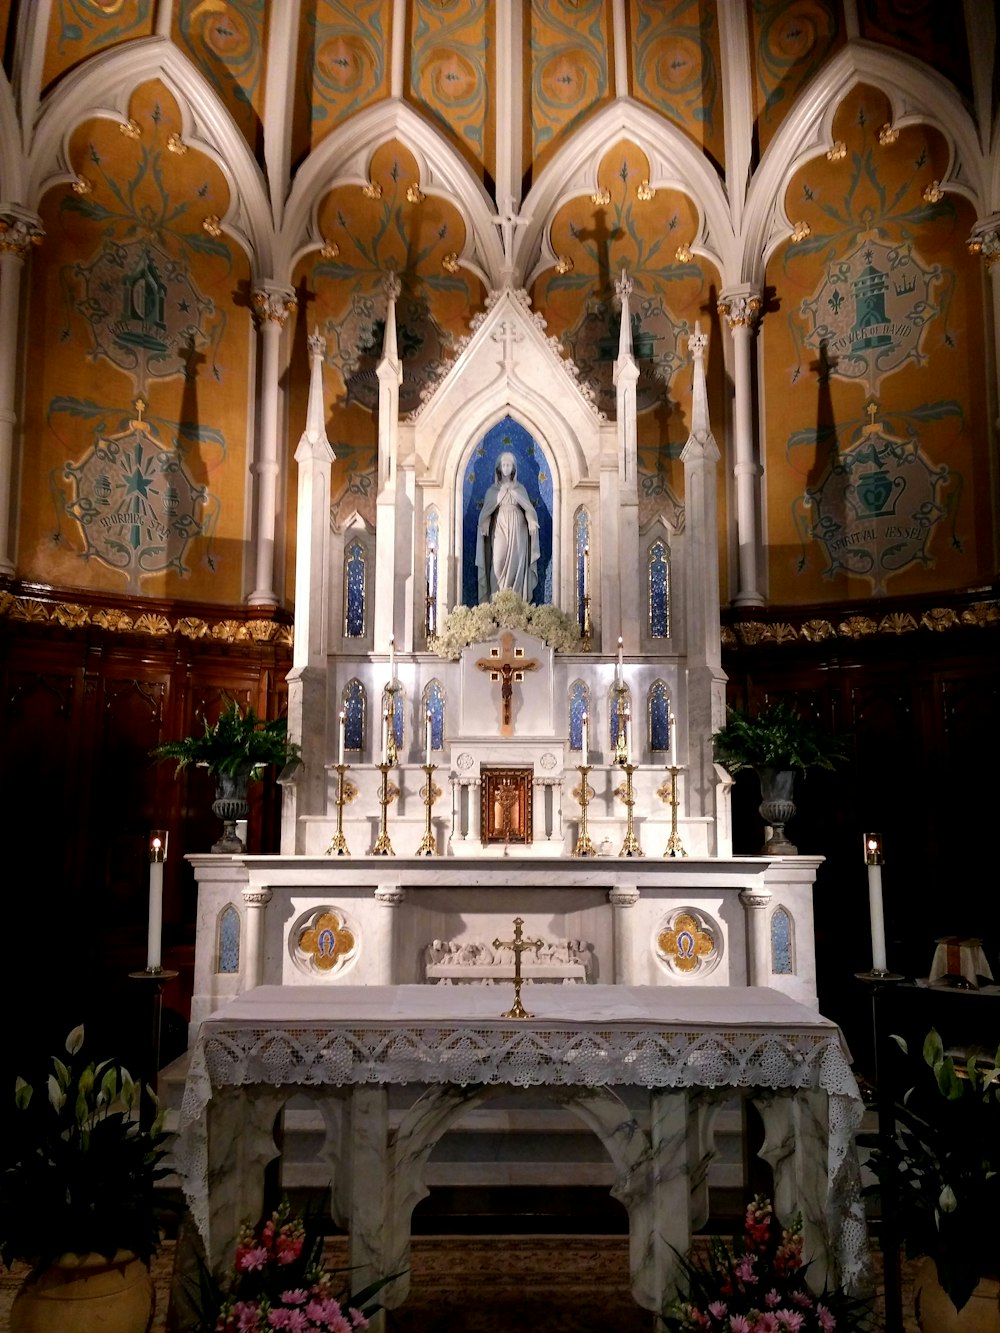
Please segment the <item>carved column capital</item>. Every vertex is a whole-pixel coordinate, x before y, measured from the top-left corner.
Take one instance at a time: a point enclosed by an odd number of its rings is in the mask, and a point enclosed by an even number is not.
[[[771,901],[770,891],[748,888],[741,890],[739,896],[741,904],[748,909],[766,907]]]
[[[754,329],[761,315],[763,304],[762,295],[759,289],[750,286],[723,293],[719,300],[717,308],[720,316],[726,319],[732,333],[741,328]]]
[[[398,886],[379,886],[375,891],[374,896],[377,901],[388,907],[397,907],[405,901],[406,894],[404,889]]]
[[[296,294],[292,288],[272,283],[262,283],[253,289],[252,298],[254,310],[262,328],[272,324],[283,327],[288,317],[297,307]]]
[[[994,214],[977,224],[967,243],[970,253],[981,255],[988,269],[992,270],[1000,260],[1000,215]]]
[[[271,889],[266,887],[247,887],[242,890],[242,895],[244,903],[249,907],[264,907],[271,901],[273,894]]]
[[[33,245],[40,245],[45,234],[38,215],[17,205],[0,203],[0,254],[13,254],[23,260]]]
[[[638,889],[633,886],[621,886],[609,890],[608,899],[612,906],[618,908],[627,908],[634,907],[639,900],[640,895]]]

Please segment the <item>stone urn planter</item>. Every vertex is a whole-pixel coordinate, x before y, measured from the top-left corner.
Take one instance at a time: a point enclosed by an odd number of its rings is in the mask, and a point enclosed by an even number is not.
[[[231,773],[221,772],[216,775],[216,792],[211,811],[224,823],[222,837],[214,843],[211,849],[213,853],[236,854],[246,852],[245,844],[236,832],[236,823],[247,818],[249,804],[247,795],[250,772],[249,766],[241,771]]]
[[[10,1333],[107,1333],[146,1333],[152,1323],[155,1301],[155,1290],[148,1266],[132,1252],[120,1249],[111,1259],[98,1254],[64,1254],[46,1267],[28,1277],[12,1303]]]
[[[793,819],[796,813],[794,795],[796,774],[794,769],[766,767],[756,769],[761,791],[761,800],[759,812],[770,832],[762,849],[762,855],[797,855],[797,847],[785,836],[785,825]]]

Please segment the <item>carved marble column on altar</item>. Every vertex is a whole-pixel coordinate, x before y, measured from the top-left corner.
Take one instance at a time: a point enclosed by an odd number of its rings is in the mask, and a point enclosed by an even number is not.
[[[608,897],[613,909],[612,929],[613,933],[614,983],[626,985],[636,984],[634,933],[634,915],[631,911],[639,901],[639,890],[633,886],[622,886],[609,891]]]
[[[396,646],[406,651],[412,649],[412,632],[406,633],[406,617],[401,589],[410,587],[412,540],[405,540],[397,551],[397,466],[399,423],[399,395],[403,372],[397,349],[395,303],[402,288],[396,272],[390,271],[381,284],[387,302],[382,355],[376,371],[379,387],[377,466],[375,595],[373,614],[373,641],[376,652],[388,652],[390,639],[397,635],[397,618],[403,633],[396,641]],[[397,557],[402,578],[396,579]]]
[[[719,314],[727,320],[733,342],[734,356],[734,406],[735,474],[737,501],[738,570],[739,577],[738,588],[734,600],[737,605],[763,605],[765,600],[757,585],[760,551],[757,491],[756,483],[761,471],[754,457],[751,347],[762,304],[760,291],[752,286],[725,292],[718,304]]]
[[[39,216],[15,204],[0,204],[0,574],[14,575],[15,569],[11,515],[15,427],[15,374],[19,348],[18,333],[22,268],[32,245],[41,243],[44,235]]]
[[[771,974],[770,945],[767,917],[767,909],[772,900],[769,891],[748,887],[740,892],[740,900],[745,912],[747,945],[748,984],[752,986],[766,986],[770,984]]]
[[[377,932],[378,984],[391,985],[396,983],[395,968],[397,926],[399,917],[398,908],[405,900],[405,890],[396,886],[387,885],[378,887],[375,891],[374,897],[381,907]]]
[[[297,306],[294,289],[266,281],[254,289],[252,294],[253,306],[259,322],[262,350],[260,380],[260,410],[257,424],[255,460],[253,468],[256,484],[255,576],[253,590],[248,599],[249,605],[276,605],[280,601],[275,586],[275,563],[278,473],[278,413],[281,335],[289,315]]]
[[[241,891],[246,910],[246,918],[245,947],[241,969],[243,989],[248,990],[263,984],[263,962],[264,919],[266,908],[272,897],[272,891],[268,888],[247,887]]]
[[[995,213],[977,223],[968,242],[968,248],[974,254],[980,254],[986,265],[990,279],[993,310],[993,347],[995,361],[993,395],[993,407],[996,413],[995,428],[1000,432],[1000,213]]]

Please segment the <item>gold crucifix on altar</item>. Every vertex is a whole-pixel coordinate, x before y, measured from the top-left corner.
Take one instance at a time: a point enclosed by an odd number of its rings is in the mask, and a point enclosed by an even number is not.
[[[538,660],[525,658],[524,648],[514,646],[514,635],[507,630],[500,634],[500,647],[490,649],[490,657],[479,659],[475,664],[478,670],[489,673],[490,681],[501,683],[501,711],[500,734],[508,736],[513,734],[513,684],[523,681],[525,672],[538,670]]]
[[[534,1016],[524,1010],[521,1000],[522,977],[521,972],[521,955],[525,950],[533,949],[537,952],[545,942],[541,939],[525,940],[522,936],[523,919],[518,917],[514,919],[514,939],[509,941],[502,941],[498,938],[493,941],[493,949],[510,948],[514,952],[514,981],[515,995],[513,1007],[500,1016],[504,1018],[528,1019]]]

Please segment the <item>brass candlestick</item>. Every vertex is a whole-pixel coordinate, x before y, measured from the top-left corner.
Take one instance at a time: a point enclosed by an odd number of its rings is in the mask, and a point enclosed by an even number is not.
[[[514,939],[509,941],[494,940],[493,948],[510,948],[514,951],[515,965],[514,982],[515,996],[514,1003],[511,1009],[500,1016],[515,1019],[527,1019],[534,1016],[524,1010],[521,1001],[522,978],[521,973],[521,953],[530,948],[540,949],[544,942],[540,939],[532,940],[523,940],[522,935],[523,918],[517,917],[514,921]]]
[[[686,857],[687,853],[682,844],[678,831],[678,807],[679,801],[677,787],[678,766],[673,765],[668,768],[671,778],[671,782],[669,803],[671,807],[671,833],[664,853],[664,857]]]
[[[380,795],[379,799],[381,807],[380,824],[378,836],[371,851],[371,855],[391,856],[395,855],[387,830],[387,811],[390,801],[388,775],[392,764],[384,761],[377,766],[381,774]]]
[[[633,785],[633,775],[637,770],[637,766],[626,761],[622,766],[626,780],[624,786],[617,789],[617,793],[623,801],[627,809],[627,824],[626,833],[619,856],[624,857],[640,857],[644,854],[634,830],[634,823],[633,812],[635,801]]]
[[[579,765],[578,770],[581,775],[581,782],[579,792],[581,815],[578,835],[573,854],[578,857],[588,857],[597,855],[597,850],[589,835],[588,828],[589,784],[588,779],[591,765]]]
[[[423,764],[423,769],[426,775],[426,781],[421,791],[425,806],[426,814],[425,832],[415,855],[422,856],[436,856],[436,841],[432,831],[431,821],[432,817],[432,809],[438,790],[433,784],[432,775],[437,766],[433,764]]]
[[[345,772],[350,766],[339,762],[336,766],[338,777],[337,818],[337,830],[327,850],[327,855],[350,856],[349,848],[343,830],[343,811],[345,800]]]

